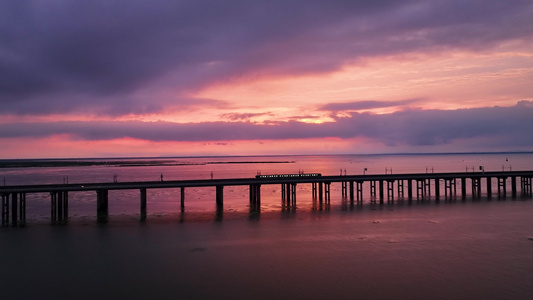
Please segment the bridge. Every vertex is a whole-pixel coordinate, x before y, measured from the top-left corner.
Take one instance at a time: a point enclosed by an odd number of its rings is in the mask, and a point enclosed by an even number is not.
[[[30,193],[50,193],[51,219],[53,224],[64,223],[68,218],[69,193],[93,191],[96,195],[96,210],[98,222],[106,222],[108,214],[109,190],[140,190],[140,203],[141,221],[146,218],[147,189],[179,188],[181,192],[181,210],[185,208],[185,189],[195,187],[211,187],[216,189],[215,201],[218,209],[222,209],[224,200],[223,191],[226,186],[249,186],[249,197],[251,210],[261,211],[261,185],[281,185],[281,198],[284,205],[296,205],[296,184],[312,184],[312,198],[329,203],[330,199],[331,183],[341,184],[342,196],[358,203],[363,203],[363,184],[369,184],[370,197],[381,204],[387,199],[394,199],[396,190],[397,197],[405,198],[410,201],[414,198],[421,199],[433,197],[437,202],[442,197],[454,197],[458,194],[456,181],[460,181],[461,196],[464,200],[467,196],[467,178],[470,182],[472,198],[481,197],[483,181],[487,197],[493,197],[493,178],[497,183],[497,193],[499,197],[506,197],[510,179],[511,196],[516,198],[518,190],[518,178],[520,182],[520,194],[525,197],[532,197],[532,185],[533,171],[503,171],[497,172],[426,173],[412,174],[356,175],[322,176],[318,173],[306,174],[291,174],[291,176],[262,175],[255,178],[218,179],[196,180],[90,183],[0,186],[1,204],[1,218],[2,226],[23,226],[26,221],[26,195]],[[444,194],[441,190],[441,183],[444,183]]]

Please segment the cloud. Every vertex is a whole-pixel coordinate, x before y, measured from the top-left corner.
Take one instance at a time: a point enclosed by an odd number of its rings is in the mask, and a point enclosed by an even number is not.
[[[274,115],[270,112],[265,112],[267,113],[235,113],[223,114],[222,117],[228,119],[232,121],[240,121],[247,120],[251,119],[255,117],[267,116],[271,116]]]
[[[452,110],[405,110],[389,114],[350,113],[350,117],[338,119],[334,122],[315,124],[294,121],[280,122],[273,124],[254,124],[247,122],[211,122],[182,124],[166,122],[143,122],[137,121],[115,122],[88,122],[16,123],[0,125],[0,138],[36,138],[54,135],[67,135],[74,139],[87,140],[108,140],[124,138],[132,138],[158,142],[169,141],[200,141],[224,143],[240,140],[272,140],[334,138],[347,139],[362,137],[390,146],[400,146],[405,145],[414,147],[448,145],[454,142],[463,141],[473,146],[481,139],[493,146],[499,146],[503,143],[510,148],[526,146],[533,147],[533,117],[533,101],[521,101],[511,107],[498,107]]]
[[[394,107],[399,106],[404,106],[421,100],[417,99],[407,99],[409,100],[391,101],[373,101],[375,100],[358,101],[339,103],[329,103],[319,108],[320,110],[333,111],[351,111],[366,110],[380,108]]]
[[[214,83],[240,78],[269,75],[288,75],[333,71],[347,63],[375,56],[450,49],[482,51],[506,41],[529,38],[533,28],[533,3],[527,0],[401,1],[394,0],[368,1],[329,0],[259,1],[142,1],[128,1],[128,6],[119,1],[98,0],[87,2],[56,1],[49,3],[38,1],[7,1],[0,2],[0,103],[0,113],[28,113],[35,114],[94,111],[112,114],[143,113],[147,111],[163,111],[170,105],[185,103],[187,93]],[[163,95],[177,91],[179,95],[170,99]],[[152,97],[140,96],[149,93]],[[35,108],[46,107],[44,111]]]

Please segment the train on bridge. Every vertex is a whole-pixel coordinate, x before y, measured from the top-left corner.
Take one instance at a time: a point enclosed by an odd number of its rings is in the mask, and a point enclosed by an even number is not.
[[[262,175],[260,174],[256,175],[256,178],[261,179],[266,179],[270,178],[275,179],[288,178],[292,178],[311,177],[320,177],[322,176],[321,173],[300,173],[296,174],[274,174]]]

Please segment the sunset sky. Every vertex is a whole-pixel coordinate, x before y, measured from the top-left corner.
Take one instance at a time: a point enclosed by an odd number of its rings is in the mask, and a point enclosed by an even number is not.
[[[376,0],[206,1],[199,0],[145,1],[32,1],[2,0],[0,4],[0,159],[17,158],[312,154],[385,153],[410,152],[533,151],[533,0],[454,0],[431,1]]]

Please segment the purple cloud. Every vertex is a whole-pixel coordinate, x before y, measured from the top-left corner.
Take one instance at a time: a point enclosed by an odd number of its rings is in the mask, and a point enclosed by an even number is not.
[[[407,145],[413,147],[447,145],[459,140],[475,145],[479,139],[487,140],[494,146],[499,146],[503,142],[511,149],[524,146],[533,147],[533,101],[520,101],[515,106],[467,109],[445,111],[441,110],[406,110],[394,113],[378,115],[366,113],[351,113],[350,117],[337,119],[334,123],[313,124],[294,121],[280,122],[273,124],[263,125],[246,122],[213,122],[180,124],[167,122],[141,122],[137,121],[119,122],[80,122],[26,123],[4,124],[0,126],[0,138],[33,137],[44,137],[56,134],[66,134],[75,139],[88,140],[107,140],[127,137],[153,141],[199,141],[222,142],[237,140],[274,140],[320,138],[334,137],[344,139],[363,137],[391,146]]]
[[[194,106],[181,94],[174,98],[138,96],[137,92],[147,87],[169,88],[185,92],[228,79],[264,74],[271,75],[332,71],[349,61],[382,55],[446,49],[482,50],[509,40],[530,38],[533,27],[533,2],[526,0],[502,1],[494,0],[434,1],[398,0],[350,1],[346,0],[242,1],[159,1],[155,3],[144,1],[128,1],[128,5],[113,1],[67,2],[9,1],[0,2],[0,110],[0,114],[40,114],[90,111],[112,115],[163,111],[170,105]]]

